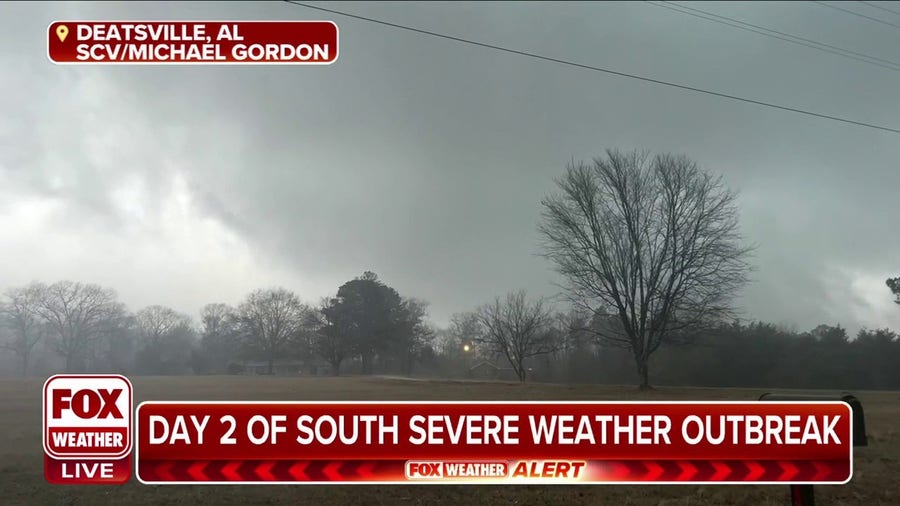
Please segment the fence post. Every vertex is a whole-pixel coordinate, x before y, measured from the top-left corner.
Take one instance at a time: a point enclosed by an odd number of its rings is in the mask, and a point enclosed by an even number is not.
[[[815,506],[814,489],[813,485],[800,485],[792,484],[790,486],[791,502],[792,506]]]

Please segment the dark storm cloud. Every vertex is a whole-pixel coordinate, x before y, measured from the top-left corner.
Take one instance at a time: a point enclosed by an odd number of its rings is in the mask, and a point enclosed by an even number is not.
[[[333,291],[343,281],[371,268],[403,293],[428,299],[438,322],[513,288],[551,295],[555,276],[537,251],[540,202],[570,158],[587,159],[609,147],[677,152],[691,156],[741,192],[744,236],[757,245],[755,281],[742,297],[746,316],[810,327],[827,320],[850,326],[900,324],[882,279],[897,270],[896,253],[900,248],[894,191],[900,184],[897,136],[439,40],[278,3],[218,4],[97,3],[65,6],[4,4],[4,39],[29,42],[22,53],[4,49],[3,66],[19,70],[3,77],[4,105],[15,113],[15,129],[4,131],[2,162],[7,180],[16,186],[6,204],[30,192],[50,193],[65,201],[69,218],[94,213],[126,226],[134,218],[120,204],[140,194],[143,215],[159,214],[177,176],[182,178],[201,214],[222,224],[249,244],[254,272],[287,272],[311,283],[303,289]],[[900,74],[638,3],[392,3],[388,4],[340,3],[335,8],[542,54],[891,126],[900,125],[897,95]],[[334,19],[341,28],[341,56],[329,67],[54,67],[46,63],[43,31],[52,18],[98,19]],[[813,5],[704,3],[701,8],[896,61],[896,32]],[[55,109],[72,127],[54,130],[41,125],[45,115]],[[196,289],[192,307],[221,298],[215,291]],[[145,296],[165,303],[168,295],[162,290]],[[84,229],[86,243],[104,229]],[[303,293],[310,301],[325,293]]]

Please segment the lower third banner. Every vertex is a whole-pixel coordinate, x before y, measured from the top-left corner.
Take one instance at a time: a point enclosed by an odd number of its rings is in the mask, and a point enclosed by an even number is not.
[[[146,402],[138,406],[136,417],[136,476],[146,484],[226,483],[287,484],[314,483],[381,484],[589,484],[683,483],[758,484],[792,483],[843,484],[852,477],[852,419],[849,405],[840,402],[389,402]]]

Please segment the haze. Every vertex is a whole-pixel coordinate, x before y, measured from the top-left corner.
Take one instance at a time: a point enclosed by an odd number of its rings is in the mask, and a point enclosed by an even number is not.
[[[842,324],[853,334],[859,327],[900,327],[900,312],[883,280],[900,274],[897,196],[900,180],[898,135],[563,66],[276,3],[7,3],[0,5],[0,237],[0,286],[69,279],[114,287],[132,310],[158,303],[194,314],[207,302],[235,303],[253,289],[281,284],[312,303],[369,269],[403,294],[428,300],[435,325],[515,288],[546,296],[557,293],[551,264],[537,256],[540,203],[570,159],[589,159],[607,148],[688,154],[740,192],[742,234],[756,246],[753,280],[738,300],[745,316],[807,330],[820,323]],[[626,3],[345,3],[320,5],[507,47],[896,128],[900,127],[900,73],[706,21],[640,2]],[[340,26],[340,58],[332,66],[53,66],[46,58],[46,28],[56,19],[333,19]],[[696,3],[698,8],[891,60],[900,60],[900,32],[813,3]]]

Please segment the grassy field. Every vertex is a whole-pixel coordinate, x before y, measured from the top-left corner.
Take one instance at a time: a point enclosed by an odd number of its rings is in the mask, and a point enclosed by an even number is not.
[[[155,504],[222,505],[277,504],[373,504],[396,505],[433,504],[571,504],[660,505],[789,504],[787,486],[610,486],[606,485],[556,486],[225,486],[144,486],[135,481],[120,487],[77,486],[52,486],[44,482],[41,443],[41,380],[0,380],[0,434],[6,435],[0,450],[0,504],[121,505]],[[645,393],[630,387],[618,387],[449,381],[416,381],[382,378],[187,377],[183,378],[132,378],[135,389],[135,404],[144,400],[576,400],[756,400],[763,390],[663,388]],[[849,485],[816,487],[818,505],[900,505],[900,392],[856,392],[866,411],[869,447],[856,449],[855,476]]]

